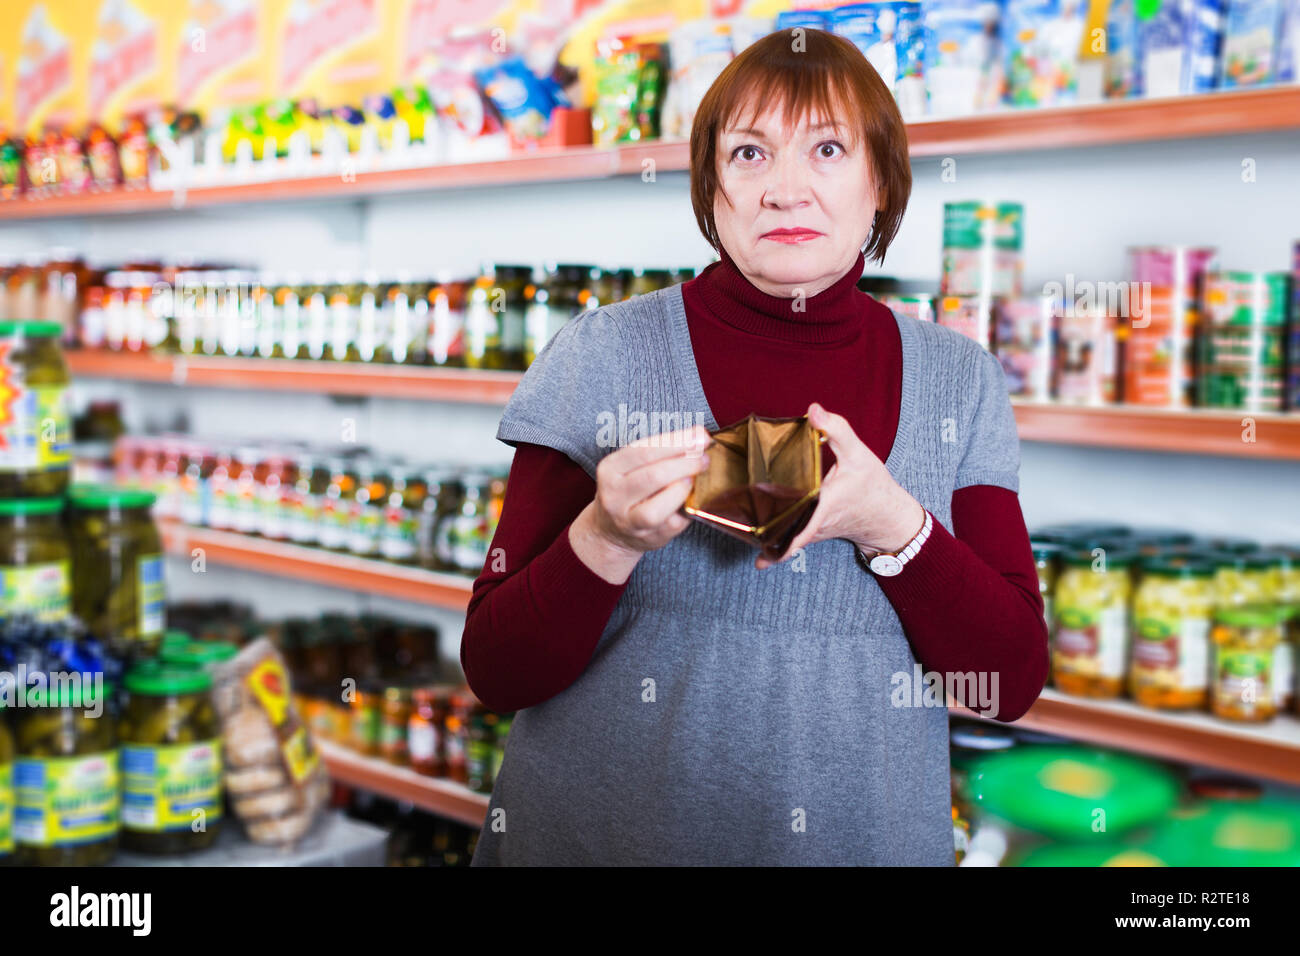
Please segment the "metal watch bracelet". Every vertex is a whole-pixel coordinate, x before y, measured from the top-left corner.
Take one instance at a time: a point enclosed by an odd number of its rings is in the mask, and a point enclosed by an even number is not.
[[[869,557],[855,545],[855,557],[859,565],[869,572],[882,577],[891,577],[901,573],[905,566],[919,551],[931,533],[933,525],[932,515],[926,510],[921,530],[902,548],[896,552],[880,552]]]

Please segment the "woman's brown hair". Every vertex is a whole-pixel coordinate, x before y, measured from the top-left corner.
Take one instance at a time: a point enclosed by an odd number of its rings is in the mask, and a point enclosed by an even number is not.
[[[864,256],[881,262],[901,223],[912,185],[906,128],[889,89],[856,46],[843,37],[815,29],[795,28],[774,32],[750,45],[728,64],[704,96],[694,118],[690,144],[691,199],[699,227],[711,247],[721,250],[713,214],[715,193],[719,187],[716,149],[719,134],[746,104],[753,105],[753,120],[766,105],[782,105],[787,125],[817,114],[832,119],[860,118],[861,126],[853,125],[853,131],[867,146],[880,204]]]

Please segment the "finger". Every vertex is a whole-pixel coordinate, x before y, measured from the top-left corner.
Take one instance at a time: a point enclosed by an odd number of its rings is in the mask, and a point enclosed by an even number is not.
[[[691,489],[691,479],[684,479],[669,484],[631,509],[628,515],[635,527],[645,532],[660,527],[679,511]]]
[[[610,456],[611,460],[617,459],[617,472],[625,474],[650,462],[674,456],[697,452],[710,442],[708,431],[702,426],[693,426],[692,428],[643,437],[625,446]]]
[[[842,416],[828,411],[815,402],[809,406],[807,416],[811,425],[826,433],[831,449],[837,461],[855,454],[860,450],[866,450],[866,446],[861,441],[847,420]]]
[[[621,483],[621,494],[633,506],[656,494],[665,487],[682,479],[692,480],[707,467],[708,459],[707,454],[702,453],[698,455],[689,455],[652,462],[622,476]]]

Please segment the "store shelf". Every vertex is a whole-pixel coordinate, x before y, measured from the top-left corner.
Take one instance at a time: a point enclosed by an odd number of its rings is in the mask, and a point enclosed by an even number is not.
[[[480,827],[485,820],[490,797],[470,790],[464,786],[447,780],[423,776],[408,768],[397,767],[380,760],[360,755],[327,741],[316,741],[330,775],[336,781],[395,800],[413,804],[424,810],[469,826]]]
[[[100,378],[204,387],[235,388],[491,404],[505,404],[523,373],[415,367],[372,363],[176,356],[88,350],[70,350],[65,357],[71,373],[77,377]]]
[[[689,168],[689,143],[679,141],[636,144],[614,148],[587,146],[539,149],[501,159],[398,170],[358,172],[346,180],[339,175],[303,177],[194,188],[182,191],[123,190],[79,196],[38,199],[21,198],[0,203],[0,220],[97,216],[237,204],[345,200],[479,186],[597,179],[640,174],[651,159],[656,172],[679,171]],[[968,155],[973,153],[1018,152],[1244,134],[1300,128],[1300,86],[1152,100],[1114,101],[1070,107],[1005,111],[950,119],[932,119],[908,124],[909,143],[913,157]]]
[[[1199,765],[1246,776],[1300,786],[1300,720],[1286,714],[1265,725],[1234,724],[1203,713],[1173,713],[1150,710],[1128,701],[1104,701],[1070,697],[1047,688],[1039,699],[1014,726],[1172,761]],[[952,712],[968,717],[978,717],[964,707],[954,707]]]
[[[172,521],[159,522],[166,553],[188,560],[194,559],[194,548],[202,549],[204,561],[251,571],[463,612],[467,609],[473,581],[468,577],[405,567],[378,560],[360,558],[292,544],[276,542],[250,535],[192,527]]]
[[[1021,440],[1085,446],[1265,459],[1300,460],[1300,414],[1198,410],[1182,411],[1125,406],[1091,407],[1013,402]],[[1253,441],[1242,440],[1248,429],[1246,418],[1253,422]]]

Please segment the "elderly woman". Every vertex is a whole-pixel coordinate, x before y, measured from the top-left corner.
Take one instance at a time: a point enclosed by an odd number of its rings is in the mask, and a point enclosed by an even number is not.
[[[954,864],[944,688],[966,687],[966,704],[1004,722],[1021,716],[1040,692],[1047,672],[1047,639],[1034,562],[1018,500],[1018,439],[1002,370],[992,355],[956,331],[900,317],[855,288],[867,258],[882,260],[901,223],[911,184],[905,127],[888,90],[858,50],[843,38],[812,30],[774,33],[746,49],[720,75],[700,105],[691,136],[691,199],[699,226],[721,259],[689,282],[584,313],[567,324],[531,366],[506,409],[496,437],[516,448],[503,514],[484,571],[475,584],[460,652],[471,688],[491,709],[518,710],[474,860],[475,864]],[[829,438],[817,508],[782,560],[772,564],[747,545],[683,515],[692,479],[707,464],[706,433],[752,414],[771,417],[805,416]],[[610,447],[608,421],[678,412],[696,427]]]

